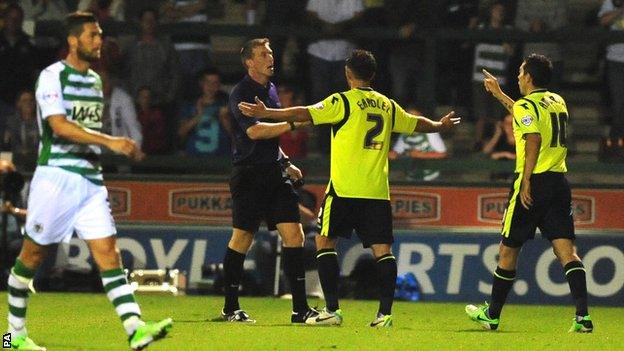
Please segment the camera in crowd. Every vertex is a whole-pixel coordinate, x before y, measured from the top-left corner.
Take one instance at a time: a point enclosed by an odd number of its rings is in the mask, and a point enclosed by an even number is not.
[[[10,171],[6,173],[0,173],[0,189],[2,192],[2,199],[5,201],[9,201],[14,204],[20,202],[20,194],[24,186],[24,179],[23,175],[19,172],[15,171]]]

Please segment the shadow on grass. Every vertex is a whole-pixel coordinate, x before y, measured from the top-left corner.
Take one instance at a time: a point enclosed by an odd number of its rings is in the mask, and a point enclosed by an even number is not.
[[[70,344],[54,343],[45,343],[43,346],[50,350],[76,351],[93,351],[110,350],[111,348],[110,346],[92,347],[88,347],[78,346]]]
[[[443,331],[446,331],[462,333],[485,333],[494,335],[497,334],[507,334],[526,333],[521,331],[498,330],[494,331],[481,329],[462,329],[458,330],[452,329],[447,329]],[[444,330],[438,329],[434,331],[442,331]]]

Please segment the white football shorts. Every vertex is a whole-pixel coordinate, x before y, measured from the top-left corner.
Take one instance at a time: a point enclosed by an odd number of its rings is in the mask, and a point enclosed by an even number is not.
[[[43,245],[64,242],[69,242],[74,232],[83,240],[99,239],[111,236],[116,234],[115,223],[109,206],[107,187],[94,184],[81,175],[57,167],[45,166],[37,166],[30,185],[25,232],[36,243]]]

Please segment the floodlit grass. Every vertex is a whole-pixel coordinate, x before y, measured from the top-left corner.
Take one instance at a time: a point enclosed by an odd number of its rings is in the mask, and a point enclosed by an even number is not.
[[[145,320],[153,320],[169,317],[174,318],[174,326],[167,338],[149,346],[150,350],[409,350],[622,350],[624,308],[591,308],[590,312],[595,323],[595,333],[583,335],[566,333],[572,321],[573,306],[528,306],[510,305],[505,307],[499,331],[494,332],[484,331],[465,316],[464,304],[419,302],[414,303],[396,302],[393,310],[394,328],[385,330],[371,329],[367,324],[373,319],[377,306],[377,302],[346,300],[340,302],[346,320],[341,327],[290,326],[290,301],[271,298],[241,298],[241,304],[258,323],[250,325],[213,321],[219,314],[222,304],[222,296],[174,296],[138,295]],[[103,294],[41,293],[31,296],[27,313],[29,334],[34,340],[50,350],[128,350],[124,331],[111,305]],[[0,312],[6,317],[7,305],[3,303]],[[324,302],[311,300],[312,304]]]

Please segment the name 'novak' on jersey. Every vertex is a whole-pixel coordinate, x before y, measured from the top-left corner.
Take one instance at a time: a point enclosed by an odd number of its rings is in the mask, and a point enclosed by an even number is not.
[[[102,118],[104,109],[102,83],[99,75],[90,69],[86,72],[77,71],[62,61],[59,61],[49,66],[41,72],[36,85],[36,91],[38,122],[41,138],[39,149],[38,165],[45,166],[55,166],[81,175],[96,184],[103,185],[103,180],[99,158],[101,151],[99,146],[74,143],[60,138],[54,134],[46,118],[55,115],[65,115],[67,119],[72,121],[83,127],[98,131],[102,129]]]
[[[513,109],[514,118],[513,127],[516,144],[516,173],[523,173],[525,160],[525,148],[526,142],[523,135],[533,133],[539,133],[542,140],[538,160],[532,174],[542,173],[547,171],[558,172],[567,172],[566,162],[567,148],[566,142],[567,126],[569,119],[568,111],[565,102],[561,96],[543,89],[534,91],[515,102]]]

